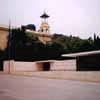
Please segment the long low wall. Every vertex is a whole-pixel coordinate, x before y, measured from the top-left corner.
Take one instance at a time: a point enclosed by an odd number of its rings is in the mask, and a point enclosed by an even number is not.
[[[26,72],[39,71],[43,71],[44,64],[42,64],[46,62],[50,63],[50,70],[48,71],[64,71],[68,70],[66,71],[74,70],[75,72],[76,68],[76,60],[70,60],[56,61],[47,61],[41,62],[40,60],[39,64],[36,62],[29,62],[17,61],[12,60],[8,61],[4,61],[4,65],[3,63],[4,67],[4,72],[7,72],[5,73],[10,72]]]

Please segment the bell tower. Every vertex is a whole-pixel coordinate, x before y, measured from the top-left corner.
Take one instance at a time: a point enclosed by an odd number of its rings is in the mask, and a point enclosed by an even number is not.
[[[38,40],[39,40],[44,44],[50,43],[52,39],[53,35],[51,33],[49,29],[48,19],[50,16],[45,13],[47,12],[44,12],[40,17],[42,21],[40,27],[38,31],[33,31],[27,30],[27,32],[32,34],[34,36],[38,38]]]
[[[47,15],[45,11],[40,17],[42,20],[42,22],[40,28],[40,32],[44,34],[49,34],[50,32],[48,22],[48,18],[51,17]]]

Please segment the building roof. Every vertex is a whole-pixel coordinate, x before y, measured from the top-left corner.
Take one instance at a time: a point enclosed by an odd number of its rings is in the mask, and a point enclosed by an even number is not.
[[[44,12],[40,17],[42,18],[46,18],[51,17]]]
[[[100,50],[96,50],[96,51],[82,52],[78,53],[67,54],[63,54],[62,56],[67,57],[73,57],[84,56],[96,54],[100,54]]]

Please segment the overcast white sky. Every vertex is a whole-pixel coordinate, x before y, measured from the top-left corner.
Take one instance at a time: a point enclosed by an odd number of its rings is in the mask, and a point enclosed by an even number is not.
[[[50,28],[52,33],[62,33],[68,35],[72,34],[73,35],[78,36],[82,38],[88,38],[89,36],[93,36],[94,32],[95,33],[100,36],[100,0],[0,0],[0,24],[3,24],[8,25],[9,21],[10,18],[12,25],[12,26],[16,26],[30,24],[34,24],[39,28],[41,22],[40,17],[40,16],[44,11],[45,10],[50,16],[49,20]]]

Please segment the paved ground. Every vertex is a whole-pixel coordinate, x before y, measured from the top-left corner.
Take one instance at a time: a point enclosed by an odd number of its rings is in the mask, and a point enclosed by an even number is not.
[[[1,74],[0,77],[0,100],[100,100],[100,83],[92,83],[86,82],[74,81],[64,80],[46,79],[37,78],[27,77],[19,76],[5,75]]]
[[[100,71],[49,71],[45,72],[41,71],[39,72],[14,72],[11,74],[20,75],[28,76],[35,77],[40,77],[44,78],[57,79],[72,80],[86,81],[93,82],[99,82],[100,84]]]

